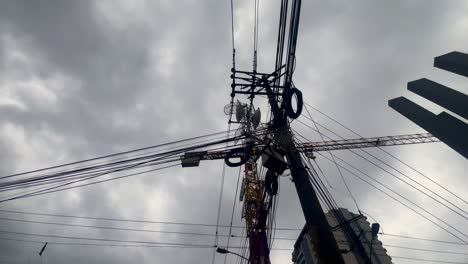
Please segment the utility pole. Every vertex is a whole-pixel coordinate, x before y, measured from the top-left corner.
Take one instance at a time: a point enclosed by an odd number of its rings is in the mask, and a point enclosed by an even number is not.
[[[281,7],[275,71],[269,74],[258,72],[254,63],[254,70],[250,72],[236,70],[233,64],[232,73],[230,116],[229,123],[236,123],[231,120],[233,109],[236,108],[236,116],[237,122],[244,120],[245,126],[250,127],[251,120],[249,116],[253,109],[253,99],[257,96],[266,95],[271,108],[271,120],[268,127],[271,137],[269,141],[262,152],[269,148],[270,156],[266,158],[263,165],[267,168],[270,176],[275,175],[274,181],[289,166],[306,222],[310,239],[316,252],[316,256],[318,264],[345,264],[342,256],[314,189],[310,181],[310,176],[295,145],[293,136],[290,130],[288,118],[292,120],[297,118],[301,115],[303,104],[301,91],[294,87],[292,77],[295,66],[295,56],[301,6],[301,0],[292,0],[290,5],[288,0],[281,0]],[[240,166],[247,162],[252,154],[252,148],[247,146],[228,153],[225,160],[228,166]],[[243,106],[239,102],[234,106],[234,98],[236,94],[247,96],[250,100],[250,105]],[[255,221],[265,226],[262,219],[266,219],[268,208],[262,210],[254,216]],[[235,164],[228,160],[233,157],[235,153],[244,153],[244,159]],[[290,6],[291,10],[289,17],[289,29],[287,21],[288,17],[287,12]],[[251,252],[255,252],[256,245],[250,244]],[[293,106],[293,98],[296,98],[296,107]],[[288,38],[285,43],[286,31],[288,31]],[[283,66],[283,57],[287,59]],[[256,53],[254,53],[254,61],[256,61]],[[287,165],[284,161],[285,156],[287,160]],[[286,50],[286,56],[282,53]],[[254,258],[261,256],[250,256]],[[255,259],[254,263],[258,263]]]
[[[287,144],[283,145],[286,150],[286,155],[291,173],[292,179],[294,183],[306,222],[308,234],[311,240],[313,247],[316,252],[316,256],[319,264],[324,263],[334,263],[339,264],[344,262],[336,241],[319,201],[314,189],[309,179],[309,174],[305,167],[299,152],[294,144],[292,134],[287,130]]]

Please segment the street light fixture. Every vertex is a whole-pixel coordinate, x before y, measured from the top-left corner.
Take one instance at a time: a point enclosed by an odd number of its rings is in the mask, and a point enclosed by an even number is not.
[[[222,254],[232,254],[242,258],[246,260],[250,263],[251,263],[251,261],[243,256],[234,252],[232,252],[226,249],[217,247],[216,252]]]

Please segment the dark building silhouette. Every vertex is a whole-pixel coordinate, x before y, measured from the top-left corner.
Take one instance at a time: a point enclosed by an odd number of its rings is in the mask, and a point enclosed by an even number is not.
[[[439,114],[435,114],[429,111],[404,97],[398,97],[388,101],[389,106],[415,123],[419,126],[435,136],[450,147],[455,150],[466,158],[468,158],[468,124],[464,121],[459,119],[444,111]],[[468,120],[468,97],[467,95],[428,79],[423,78],[408,83],[408,90],[415,93]],[[435,58],[434,62],[434,66],[463,76],[468,77],[468,55],[460,52],[452,52]]]

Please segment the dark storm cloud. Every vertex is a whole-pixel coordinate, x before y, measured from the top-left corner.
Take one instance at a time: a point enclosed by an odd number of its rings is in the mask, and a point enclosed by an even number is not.
[[[36,131],[41,128],[51,131],[62,137],[85,142],[80,146],[61,146],[61,150],[69,153],[68,159],[75,160],[90,155],[110,153],[115,148],[130,148],[224,129],[214,127],[216,116],[202,113],[212,111],[211,106],[220,109],[225,103],[208,98],[215,88],[219,91],[224,90],[225,81],[220,71],[224,62],[218,51],[228,34],[213,34],[215,28],[224,26],[215,15],[217,7],[211,3],[209,8],[187,2],[183,8],[191,9],[196,16],[183,16],[178,8],[155,5],[151,10],[151,23],[131,24],[123,28],[115,28],[111,21],[105,21],[103,14],[98,12],[93,2],[76,2],[39,3],[35,6],[19,2],[5,4],[1,16],[5,28],[3,32],[28,59],[9,71],[18,79],[49,78],[61,77],[66,79],[63,89],[56,94],[59,102],[58,111],[37,103],[38,99],[18,91],[17,96],[27,106],[26,110],[2,105],[2,124],[13,124],[26,133],[26,137],[38,137]],[[115,201],[115,197],[110,197],[107,187],[96,186],[78,193],[78,198],[55,200],[53,195],[47,199],[40,198],[32,202],[23,202],[23,208],[31,210],[43,202],[41,209],[72,214],[78,212],[91,215],[106,215],[161,219],[168,216],[157,211],[152,213],[128,203]],[[142,263],[149,251],[136,249],[126,253],[115,254],[115,250],[105,250],[103,255],[98,249],[78,250],[58,247],[50,253],[58,257],[49,260],[60,264],[64,259],[82,261],[84,257],[90,262],[126,263],[137,256]],[[216,214],[211,205],[201,209],[209,214],[201,213],[197,221],[213,223]],[[25,251],[11,245],[5,257],[23,259],[30,250]],[[200,190],[199,202],[205,193],[212,193],[212,204],[217,198],[217,191],[209,189],[219,184],[206,182],[207,191]],[[157,257],[170,263],[173,258],[173,250],[158,250]],[[179,263],[190,262],[197,256],[202,257],[204,253],[179,255]],[[81,233],[96,237],[112,235],[107,232],[95,231]],[[2,175],[23,169],[3,166]],[[189,183],[183,190],[173,189],[177,193],[190,193],[192,188]],[[35,226],[37,231],[57,233],[48,228]],[[157,181],[154,176],[150,181],[141,182],[156,187]],[[5,148],[15,149],[15,142],[5,142]],[[128,200],[126,191],[119,193],[119,199]],[[165,65],[168,55],[174,66]],[[187,26],[190,22],[194,28],[207,29],[196,31]],[[169,191],[169,200],[178,197]],[[175,209],[174,217],[184,214]],[[3,228],[17,225],[2,223]],[[56,164],[57,160],[45,160],[50,164]],[[177,208],[179,202],[167,202]],[[219,81],[213,83],[213,73]],[[145,196],[139,196],[133,199],[140,200]],[[209,29],[208,23],[216,27]],[[126,215],[134,210],[136,214]],[[8,76],[3,80],[14,79]],[[145,188],[137,184],[138,189]],[[128,127],[128,123],[136,125]],[[146,16],[150,14],[135,14]],[[115,11],[111,9],[103,12]]]
[[[0,101],[1,152],[0,175],[89,157],[223,130],[226,126],[222,108],[229,100],[229,72],[231,65],[230,23],[228,2],[208,1],[151,2],[77,1],[11,1],[0,4],[0,93],[16,102],[5,104]],[[449,28],[463,16],[463,2],[427,1],[398,2],[340,1],[303,1],[295,82],[302,90],[308,101],[326,112],[330,112],[367,136],[419,131],[405,120],[396,118],[386,105],[386,100],[404,93],[406,82],[428,71],[433,57],[466,44]],[[197,170],[176,169],[11,203],[2,206],[23,210],[142,219],[215,223],[222,163],[205,161]],[[211,260],[212,250],[135,249],[51,246],[48,250],[47,263],[155,263],[205,263]],[[28,232],[152,241],[187,242],[212,244],[212,237],[179,237],[163,235],[60,228],[37,225],[27,225],[2,221],[1,228]],[[262,12],[260,65],[270,71],[276,43],[277,3],[262,3]],[[247,21],[251,6],[247,1],[236,1],[236,16],[238,64],[251,67],[251,33]],[[300,227],[304,223],[294,188],[287,178],[283,178],[278,216],[278,226]],[[352,188],[364,209],[387,225],[391,225],[394,218],[389,212],[382,212],[373,201],[384,198],[356,180],[351,180]],[[0,251],[5,260],[25,261],[40,246],[0,241]],[[221,220],[223,224],[229,224],[238,170],[227,170]],[[334,167],[323,164],[335,189],[336,199],[352,208],[353,204],[345,194]],[[147,225],[130,225],[136,228],[214,232],[206,229]],[[274,252],[276,263],[290,261],[290,252]],[[370,173],[385,179],[376,169],[356,159],[356,164],[361,165]],[[450,151],[435,149],[438,159],[452,158]],[[239,203],[233,223],[241,225]],[[410,224],[421,220],[412,216],[400,222]],[[280,236],[296,237],[296,233],[285,233]],[[443,236],[437,230],[425,233]],[[274,242],[279,248],[290,244]],[[453,174],[461,175],[461,171],[454,169]],[[102,224],[96,220],[86,224]],[[113,227],[121,224],[107,223]]]

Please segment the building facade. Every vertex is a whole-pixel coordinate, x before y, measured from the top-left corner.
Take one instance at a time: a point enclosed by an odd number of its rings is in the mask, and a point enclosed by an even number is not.
[[[338,212],[328,212],[326,215],[328,221],[331,227],[337,227],[339,224],[334,215],[339,212],[348,223],[338,228],[334,228],[333,234],[342,253],[343,258],[346,264],[357,264],[366,263],[366,258],[370,258],[373,264],[392,264],[391,257],[390,257],[380,241],[376,238],[372,239],[371,226],[365,217],[350,212],[346,209],[340,208]],[[293,263],[298,264],[316,264],[317,262],[314,249],[309,239],[306,226],[305,226],[299,236],[295,243],[292,258]],[[349,232],[353,232],[359,239],[359,245],[352,240],[349,235]],[[348,231],[348,236],[344,230],[345,227]],[[364,251],[365,257],[360,253]]]

